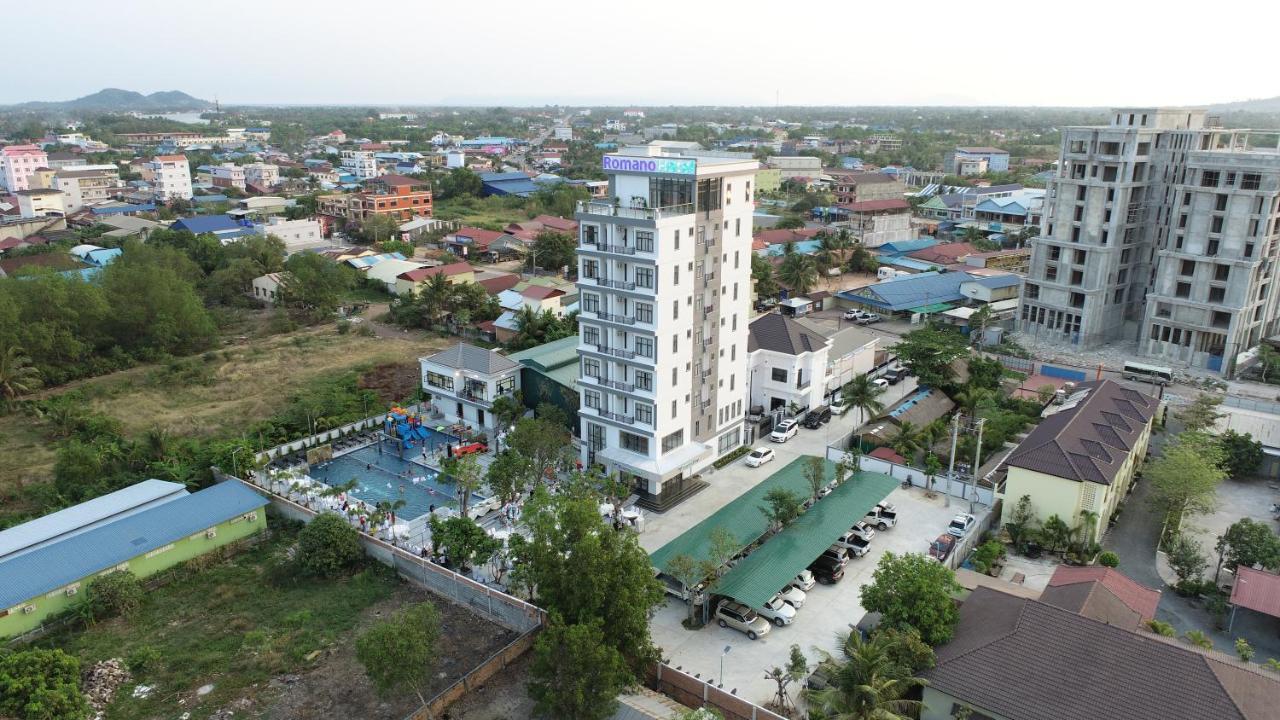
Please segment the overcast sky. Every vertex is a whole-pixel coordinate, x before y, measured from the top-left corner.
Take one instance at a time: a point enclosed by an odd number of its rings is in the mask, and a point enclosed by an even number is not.
[[[175,89],[228,104],[545,104],[920,105],[1113,105],[1202,104],[1280,95],[1274,52],[1280,2],[1221,0],[1191,11],[1171,2],[956,2],[766,1],[466,0],[344,1],[328,0],[131,0],[104,4],[99,0],[62,0],[54,13],[46,3],[13,2],[5,9],[5,56],[11,65],[0,88],[0,103],[72,99],[110,86],[146,92]]]

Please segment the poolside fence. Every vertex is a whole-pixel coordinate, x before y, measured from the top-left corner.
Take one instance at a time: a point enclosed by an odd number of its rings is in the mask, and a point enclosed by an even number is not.
[[[297,440],[282,444],[268,450],[260,452],[254,457],[261,465],[292,453],[319,446],[339,439],[348,435],[371,429],[381,428],[386,417],[387,413],[383,411],[373,416],[305,437]],[[423,406],[419,404],[406,406],[411,411],[421,414]]]
[[[975,490],[969,478],[948,478],[944,473],[933,477],[932,490],[939,492],[944,492],[958,499],[969,500],[988,507],[992,505],[995,499],[992,488],[981,482]],[[901,481],[909,481],[913,487],[928,487],[929,477],[925,470],[863,455],[859,459],[860,470],[881,473]],[[827,458],[833,462],[838,462],[846,455],[847,442],[842,440],[837,446],[829,446],[826,451]]]

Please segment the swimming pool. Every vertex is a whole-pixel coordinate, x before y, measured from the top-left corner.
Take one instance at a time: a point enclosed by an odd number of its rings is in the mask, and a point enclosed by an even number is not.
[[[354,478],[360,483],[351,495],[372,505],[380,501],[404,500],[406,504],[396,513],[398,518],[408,520],[427,513],[434,507],[457,507],[456,488],[448,477],[426,466],[421,460],[421,449],[406,449],[404,458],[399,457],[391,443],[384,443],[381,454],[377,444],[364,447],[311,468],[310,476],[332,486],[340,485]],[[486,497],[473,492],[470,504],[474,505]]]

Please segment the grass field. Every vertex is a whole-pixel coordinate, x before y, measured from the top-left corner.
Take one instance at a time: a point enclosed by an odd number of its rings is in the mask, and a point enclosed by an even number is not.
[[[433,217],[443,220],[455,220],[468,225],[477,225],[497,229],[502,228],[511,223],[529,219],[529,215],[523,207],[509,207],[502,198],[494,197],[481,199],[470,198],[438,200],[433,209]]]
[[[172,436],[230,435],[268,417],[284,406],[289,396],[319,377],[388,362],[413,362],[420,356],[448,346],[452,341],[419,333],[384,333],[386,337],[368,337],[351,333],[339,335],[332,324],[278,335],[244,336],[217,350],[163,364],[146,365],[48,390],[47,395],[77,389],[92,407],[121,421],[126,434],[136,435],[153,427],[165,428]],[[45,438],[38,420],[19,413],[0,416],[0,515],[26,512],[20,488],[51,480],[55,449]]]

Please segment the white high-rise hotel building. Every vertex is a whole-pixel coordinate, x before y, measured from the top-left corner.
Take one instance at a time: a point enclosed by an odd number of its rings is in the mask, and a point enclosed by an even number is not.
[[[659,146],[640,146],[604,156],[603,167],[609,178],[609,199],[579,205],[579,334],[582,459],[631,481],[644,504],[664,508],[694,489],[692,477],[719,457],[742,444],[749,382],[747,343],[750,316],[753,190],[757,162],[739,157],[668,155]]]

